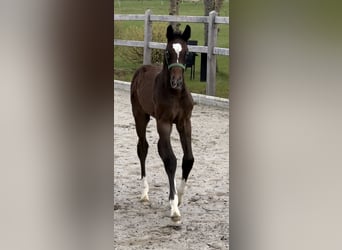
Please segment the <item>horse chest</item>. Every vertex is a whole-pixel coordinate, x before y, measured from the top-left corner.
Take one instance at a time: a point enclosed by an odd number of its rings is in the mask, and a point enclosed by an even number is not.
[[[192,104],[190,101],[179,98],[171,98],[167,99],[161,99],[155,104],[156,110],[155,114],[157,119],[169,120],[171,122],[176,122],[176,121],[184,118],[188,118],[191,114],[192,108]]]

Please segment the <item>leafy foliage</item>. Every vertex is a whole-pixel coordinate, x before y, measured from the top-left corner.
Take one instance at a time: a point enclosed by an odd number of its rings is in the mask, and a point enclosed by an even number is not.
[[[143,64],[143,48],[139,47],[121,47],[118,51],[119,54],[125,61],[130,62],[137,64]],[[157,42],[166,42],[166,28],[167,24],[158,23],[154,23],[152,29],[152,41]],[[131,26],[124,31],[125,40],[129,40],[144,41],[144,30],[139,27],[135,26]],[[163,60],[163,54],[164,56],[163,50],[156,49],[152,49],[151,60],[153,64],[162,64]]]

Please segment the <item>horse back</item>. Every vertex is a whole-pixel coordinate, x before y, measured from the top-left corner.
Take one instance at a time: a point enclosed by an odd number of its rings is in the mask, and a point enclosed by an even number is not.
[[[153,92],[153,88],[156,76],[159,74],[162,69],[161,66],[151,65],[144,65],[137,69],[132,79],[131,86],[131,100],[133,111],[136,110],[142,111],[150,115],[154,115]]]

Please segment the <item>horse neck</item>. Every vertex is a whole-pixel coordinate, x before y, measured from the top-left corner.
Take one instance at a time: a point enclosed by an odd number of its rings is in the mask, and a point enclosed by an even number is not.
[[[168,63],[165,57],[164,58],[163,67],[162,71],[163,75],[168,75],[166,76],[170,77],[170,73],[168,69]]]
[[[168,66],[165,60],[164,59],[164,63],[163,68],[161,73],[163,77],[163,83],[164,87],[171,88],[169,82],[170,84],[170,73],[168,67]]]

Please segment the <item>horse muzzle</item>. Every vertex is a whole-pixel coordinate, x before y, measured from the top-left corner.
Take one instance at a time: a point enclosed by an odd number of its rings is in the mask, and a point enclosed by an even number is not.
[[[183,83],[183,78],[181,77],[175,78],[177,77],[171,77],[170,82],[171,87],[174,89],[182,89]]]
[[[180,63],[174,63],[169,65],[168,66],[169,71],[170,69],[171,75],[170,84],[173,89],[182,89],[183,85],[183,73],[185,69],[185,65]]]

